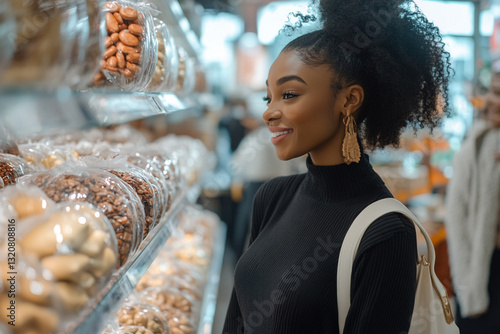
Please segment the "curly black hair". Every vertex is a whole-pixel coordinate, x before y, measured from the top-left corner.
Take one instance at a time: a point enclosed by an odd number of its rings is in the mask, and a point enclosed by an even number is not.
[[[295,39],[286,46],[283,51],[297,51],[305,63],[311,66],[328,64],[336,75],[336,81],[332,83],[332,89],[338,89],[355,84],[361,85],[365,93],[365,99],[357,117],[361,139],[367,148],[373,149],[390,145],[398,146],[402,131],[410,125],[415,129],[427,127],[431,129],[439,125],[443,114],[449,116],[448,84],[453,71],[451,67],[450,54],[446,51],[438,28],[429,22],[413,1],[391,0],[322,0],[318,3],[323,25],[322,29],[306,34]]]

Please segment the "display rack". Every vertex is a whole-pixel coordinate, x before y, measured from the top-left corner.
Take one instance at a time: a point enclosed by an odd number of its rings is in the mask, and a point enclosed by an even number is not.
[[[216,232],[214,240],[214,245],[212,258],[209,271],[207,277],[207,283],[205,289],[203,300],[199,325],[197,334],[211,334],[213,326],[215,312],[216,308],[217,296],[224,254],[227,227],[224,223],[220,223]]]
[[[188,94],[181,92],[171,93],[129,92],[99,89],[91,89],[83,91],[74,91],[66,87],[57,87],[48,91],[43,88],[0,88],[0,123],[20,138],[42,135],[62,129],[66,130],[81,129],[119,124],[160,114],[168,114],[181,111],[195,110],[199,112],[203,107],[196,93]],[[165,22],[177,44],[185,49],[189,57],[199,60],[201,47],[196,35],[192,30],[177,0],[149,0],[150,6],[157,10],[154,15]]]

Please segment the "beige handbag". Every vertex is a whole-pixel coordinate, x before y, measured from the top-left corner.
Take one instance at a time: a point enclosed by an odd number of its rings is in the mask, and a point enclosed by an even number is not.
[[[422,255],[417,265],[417,285],[414,308],[410,326],[409,334],[455,334],[460,332],[455,324],[446,290],[437,277],[434,270],[435,258],[435,251],[429,236],[416,217],[400,202],[392,198],[386,198],[378,201],[370,205],[359,214],[349,229],[343,242],[339,257],[337,279],[337,286],[340,333],[343,333],[346,319],[350,306],[350,291],[352,267],[362,236],[371,223],[387,213],[396,212],[402,214],[412,221],[419,228],[426,240],[428,253],[428,260]]]

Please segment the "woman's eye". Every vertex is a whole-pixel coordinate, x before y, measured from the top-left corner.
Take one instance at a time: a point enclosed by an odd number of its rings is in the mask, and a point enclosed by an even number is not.
[[[298,95],[293,93],[287,92],[286,91],[283,95],[283,99],[290,99],[298,96]]]
[[[271,102],[271,98],[267,97],[269,96],[265,96],[262,98],[265,103],[266,101],[266,104],[269,104]]]

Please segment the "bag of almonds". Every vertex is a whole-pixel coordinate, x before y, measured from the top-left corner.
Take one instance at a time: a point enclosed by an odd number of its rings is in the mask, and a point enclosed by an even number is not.
[[[84,202],[92,204],[108,218],[115,232],[118,243],[118,267],[122,267],[138,248],[143,237],[145,214],[141,200],[133,188],[120,178],[102,169],[90,168],[79,162],[67,162],[50,170],[35,173],[24,176],[20,183],[25,184],[33,184],[39,187],[55,202]]]
[[[57,293],[55,283],[51,274],[48,270],[43,267],[38,259],[18,253],[16,255],[15,270],[19,275],[8,274],[13,271],[10,263],[7,260],[7,253],[0,252],[0,275],[1,279],[0,288],[0,307],[4,310],[0,315],[0,333],[21,334],[31,333],[44,334],[57,334],[62,327],[62,322],[66,319],[60,315],[63,313],[62,305],[57,301]],[[4,331],[6,327],[10,328],[8,332]],[[16,304],[11,304],[13,300]]]
[[[132,188],[141,200],[145,214],[143,238],[146,238],[150,231],[158,224],[160,217],[160,202],[159,190],[153,176],[144,170],[127,162],[127,157],[123,155],[108,159],[93,157],[85,157],[80,160],[87,166],[91,168],[95,168],[104,170],[118,177]]]
[[[94,86],[102,86],[108,81],[113,86],[128,91],[140,91],[145,90],[153,77],[158,55],[158,43],[155,31],[151,8],[145,5],[127,1],[111,1],[104,4],[106,30],[105,47],[104,57],[101,63],[101,70],[94,79]]]
[[[79,158],[79,154],[69,145],[54,145],[48,141],[35,143],[23,144],[19,145],[20,156],[24,158],[33,170],[43,170],[50,169],[67,161],[75,161]]]
[[[185,321],[186,331],[181,332],[184,333],[189,332],[189,328],[194,331],[199,320],[199,309],[201,305],[196,301],[195,301],[186,293],[165,284],[165,285],[159,287],[146,289],[137,294],[138,298],[144,302],[151,304],[160,309],[169,322],[170,328],[172,333],[175,333],[179,326],[172,326],[172,319],[181,317],[188,321]]]
[[[18,252],[24,255],[33,257],[39,260],[43,268],[50,272],[55,282],[55,296],[65,313],[75,315],[87,305],[109,281],[111,275],[115,270],[118,256],[117,251],[117,240],[113,228],[105,215],[87,203],[79,202],[75,203],[59,203],[43,214],[26,218],[17,222],[17,236]]]
[[[131,326],[143,327],[155,334],[170,334],[170,331],[167,319],[165,318],[160,309],[150,304],[138,301],[133,298],[128,300],[122,305],[117,313],[117,321],[120,328]]]
[[[8,154],[0,153],[0,188],[13,184],[17,183],[18,179],[30,171],[30,170],[26,161],[20,157],[14,155]]]
[[[176,51],[176,47],[173,36],[172,37],[166,24],[157,18],[154,18],[156,35],[158,42],[158,59],[153,77],[148,87],[148,91],[153,92],[171,92],[175,91],[177,82],[178,64],[178,55]]]
[[[22,185],[18,184],[14,185],[8,186],[0,190],[0,218],[3,216],[9,219],[21,219],[32,216],[42,214],[47,210],[54,206],[54,202],[39,188],[31,185]],[[7,224],[7,219],[0,220],[0,227],[3,224]]]

